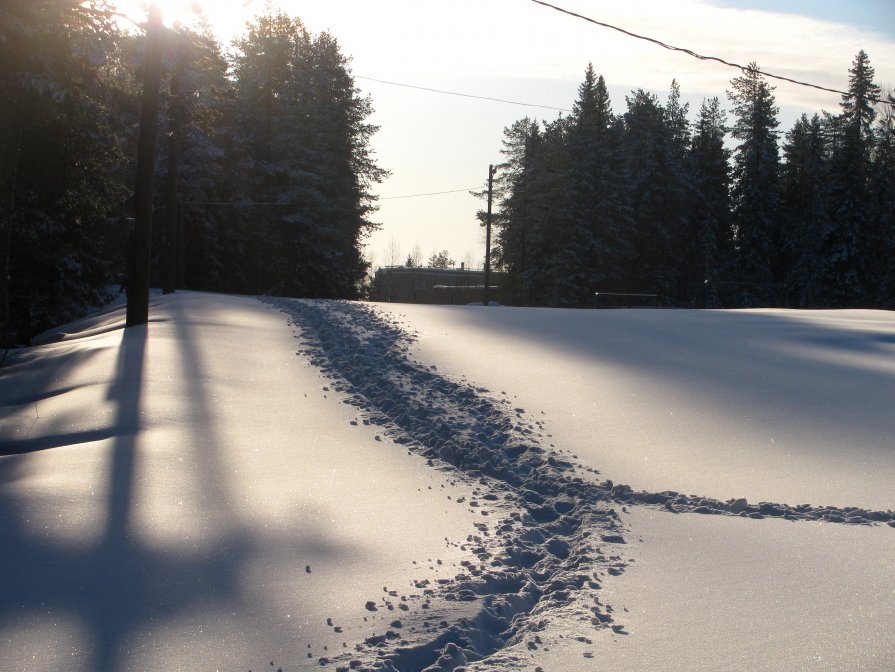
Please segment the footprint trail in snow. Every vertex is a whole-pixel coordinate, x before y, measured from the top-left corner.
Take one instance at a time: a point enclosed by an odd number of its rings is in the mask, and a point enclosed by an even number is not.
[[[485,522],[476,525],[481,533],[466,540],[480,564],[469,563],[458,576],[428,588],[428,595],[445,603],[474,602],[478,607],[476,614],[411,640],[393,630],[371,638],[351,656],[319,661],[343,669],[413,671],[453,670],[521,642],[536,649],[537,634],[551,614],[561,609],[563,618],[579,620],[584,626],[626,634],[621,624],[615,622],[612,606],[600,602],[599,591],[602,576],[620,574],[627,564],[619,552],[625,542],[625,532],[614,506],[635,505],[661,506],[670,511],[868,524],[885,522],[895,528],[895,513],[852,508],[793,506],[770,503],[750,504],[743,499],[723,501],[672,492],[648,493],[596,479],[596,472],[542,445],[537,425],[525,421],[525,412],[466,382],[452,380],[410,358],[413,336],[366,304],[348,302],[270,298],[265,300],[288,315],[298,329],[304,355],[332,381],[331,385],[395,443],[426,458],[431,467],[452,471],[476,485],[478,496],[468,505],[481,508]]]

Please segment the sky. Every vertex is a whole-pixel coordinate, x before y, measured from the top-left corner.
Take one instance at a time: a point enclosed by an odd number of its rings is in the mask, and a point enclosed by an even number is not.
[[[616,114],[625,111],[625,96],[639,87],[655,93],[664,101],[672,79],[677,79],[693,120],[703,99],[718,96],[726,106],[726,89],[739,71],[715,62],[698,60],[578,19],[528,0],[377,0],[278,0],[274,5],[297,17],[315,34],[328,29],[350,59],[358,90],[371,97],[375,112],[369,121],[381,127],[371,142],[380,166],[392,173],[376,190],[380,207],[373,219],[382,226],[367,240],[367,255],[374,266],[402,263],[417,245],[424,259],[444,249],[456,263],[480,267],[484,256],[484,231],[475,216],[485,204],[468,193],[486,185],[489,165],[500,163],[503,129],[525,116],[549,121],[571,108],[588,62],[605,78]],[[679,47],[742,64],[754,61],[766,72],[839,90],[847,89],[848,69],[860,48],[867,53],[876,72],[876,83],[895,89],[895,5],[889,0],[816,1],[746,0],[648,0],[624,3],[593,0],[553,0],[553,4],[605,23]],[[801,112],[838,111],[841,96],[777,81],[780,130],[786,132]],[[265,0],[202,0],[198,3],[225,45],[266,5]],[[192,0],[162,0],[168,20],[187,20]],[[119,8],[139,17],[146,0],[121,0]],[[411,86],[467,94],[462,96],[425,91]],[[495,98],[513,102],[497,102],[467,96]]]

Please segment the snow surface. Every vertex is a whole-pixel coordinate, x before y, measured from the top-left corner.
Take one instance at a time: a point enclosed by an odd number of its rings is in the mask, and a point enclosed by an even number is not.
[[[451,375],[467,375],[495,391],[506,391],[528,409],[544,411],[558,448],[567,448],[614,480],[647,490],[670,489],[712,497],[894,509],[895,500],[895,313],[869,310],[811,311],[773,310],[708,311],[698,310],[578,310],[389,305],[380,308],[405,319],[419,332],[420,358]]]
[[[47,343],[20,352],[0,375],[0,670],[295,670],[299,669],[496,670],[895,670],[895,495],[895,418],[895,315],[879,311],[593,311],[392,305],[248,298],[180,292],[154,298],[149,326],[123,330],[123,310],[116,307],[46,337]]]

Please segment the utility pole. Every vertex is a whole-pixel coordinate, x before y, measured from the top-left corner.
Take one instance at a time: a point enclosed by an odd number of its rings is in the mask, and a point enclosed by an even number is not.
[[[126,323],[128,327],[147,323],[149,318],[149,281],[151,254],[152,203],[159,90],[161,67],[161,37],[163,29],[161,10],[157,0],[153,0],[150,6],[147,26],[141,115],[134,197],[135,223],[132,252],[128,280]]]
[[[486,221],[486,249],[484,269],[484,290],[483,303],[486,307],[490,305],[489,296],[490,270],[491,227],[492,211],[493,180],[494,169],[493,165],[489,165],[488,186],[487,214]]]

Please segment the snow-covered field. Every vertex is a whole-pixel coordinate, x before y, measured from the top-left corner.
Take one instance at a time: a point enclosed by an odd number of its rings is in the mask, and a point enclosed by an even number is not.
[[[113,308],[48,336],[47,343],[19,353],[0,373],[0,670],[255,670],[346,669],[447,670],[837,670],[893,671],[895,652],[895,314],[878,311],[584,311],[269,300],[182,292],[153,299],[149,326],[123,330],[123,309]]]

